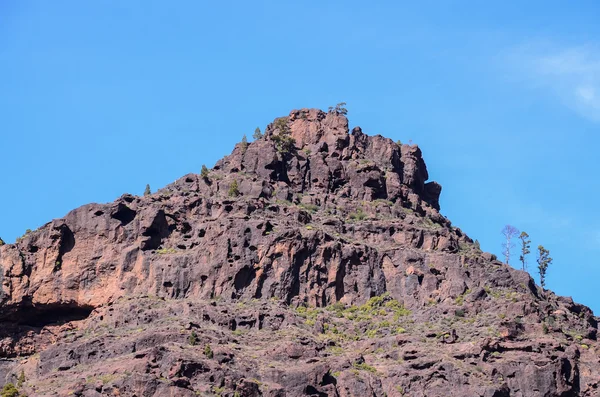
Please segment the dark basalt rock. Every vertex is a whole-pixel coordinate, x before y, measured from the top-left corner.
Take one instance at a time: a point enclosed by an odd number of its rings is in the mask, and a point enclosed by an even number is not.
[[[313,109],[294,110],[283,122],[295,145],[287,151],[278,146],[281,122],[267,126],[263,139],[236,148],[216,164],[206,179],[191,173],[149,196],[122,195],[115,203],[85,205],[27,235],[14,244],[0,246],[2,292],[0,303],[0,377],[14,383],[22,370],[28,379],[21,389],[29,395],[218,396],[596,396],[600,379],[596,319],[588,308],[538,288],[528,274],[500,263],[492,254],[482,252],[439,212],[440,184],[430,181],[421,151],[416,145],[399,145],[384,137],[367,135],[357,126],[350,133],[345,115]],[[240,194],[231,198],[229,188],[235,180]]]

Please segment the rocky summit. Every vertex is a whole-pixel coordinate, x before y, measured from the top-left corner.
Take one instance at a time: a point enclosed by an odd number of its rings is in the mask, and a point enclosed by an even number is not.
[[[397,143],[381,136],[368,136],[358,126],[350,132],[344,110],[301,109],[275,120],[257,140],[237,144],[233,152],[200,174],[189,174],[153,194],[141,196],[126,194],[110,204],[87,204],[0,248],[2,291],[0,305],[0,382],[11,395],[44,396],[278,396],[417,396],[506,397],[599,396],[600,370],[597,319],[588,308],[537,286],[528,273],[513,269],[489,254],[439,212],[440,184],[428,181],[428,171],[418,146]]]

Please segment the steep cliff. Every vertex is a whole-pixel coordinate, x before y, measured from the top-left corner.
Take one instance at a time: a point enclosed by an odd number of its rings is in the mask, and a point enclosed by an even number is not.
[[[27,380],[20,386],[28,395],[245,396],[596,396],[600,373],[596,336],[598,322],[589,309],[537,287],[529,275],[500,263],[493,255],[481,252],[471,239],[439,213],[440,184],[430,181],[419,147],[397,144],[385,137],[365,135],[358,127],[349,132],[347,118],[338,112],[303,108],[267,126],[264,137],[248,144],[238,144],[232,153],[218,162],[206,177],[191,173],[154,194],[143,197],[124,195],[112,204],[88,204],[24,236],[16,244],[0,246],[2,292],[0,310],[0,353],[6,381],[15,382],[22,370]]]

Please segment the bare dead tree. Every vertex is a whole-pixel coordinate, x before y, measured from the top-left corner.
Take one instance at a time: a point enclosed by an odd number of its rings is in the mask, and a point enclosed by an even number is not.
[[[511,256],[511,252],[515,245],[512,240],[519,235],[519,230],[514,227],[510,225],[506,225],[501,231],[502,235],[504,236],[505,240],[502,244],[502,253],[505,259],[505,263],[508,264]]]

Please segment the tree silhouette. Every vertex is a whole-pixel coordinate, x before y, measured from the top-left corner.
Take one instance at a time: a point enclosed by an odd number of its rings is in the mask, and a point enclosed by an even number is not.
[[[538,245],[538,256],[537,260],[539,273],[540,277],[540,285],[545,289],[545,279],[548,266],[552,263],[553,259],[549,255],[549,250],[545,249],[542,245]]]
[[[147,184],[144,191],[144,196],[149,196],[151,193],[150,185],[148,184]]]
[[[531,253],[530,248],[531,240],[529,240],[529,236],[524,230],[519,236],[519,238],[521,242],[521,253],[519,258],[522,264],[522,270],[526,270],[527,266],[527,263],[526,256]]]
[[[510,225],[506,225],[501,231],[502,235],[504,236],[505,240],[502,244],[502,253],[505,259],[505,264],[509,264],[512,248],[516,245],[511,240],[519,234],[519,230]]]
[[[346,103],[347,102],[340,102],[334,107],[330,106],[328,109],[329,114],[330,113],[334,113],[337,115],[346,115],[348,112],[346,108],[345,109]]]
[[[200,175],[204,180],[208,180],[209,172],[208,168],[203,164],[201,168],[201,171]]]

